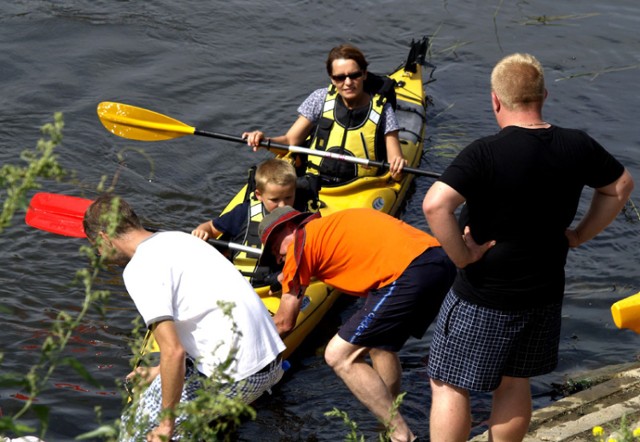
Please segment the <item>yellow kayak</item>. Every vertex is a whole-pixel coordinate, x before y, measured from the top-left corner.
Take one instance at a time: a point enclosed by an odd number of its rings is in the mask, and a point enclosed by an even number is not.
[[[412,173],[406,173],[400,182],[393,181],[388,173],[378,176],[363,177],[343,185],[322,188],[319,193],[320,211],[323,217],[347,208],[372,208],[395,216],[403,204],[415,174],[433,176],[437,174],[417,169],[422,156],[426,118],[426,100],[422,75],[422,70],[428,42],[424,39],[412,43],[407,60],[388,76],[394,80],[397,103],[396,114],[401,129],[399,135],[404,157],[408,162],[406,170],[413,169]],[[151,141],[174,138],[185,135],[202,135],[244,143],[242,139],[228,135],[202,131],[161,114],[127,105],[106,102],[99,105],[98,114],[105,127],[113,133],[126,138]],[[283,358],[289,357],[323,318],[340,294],[336,289],[316,280],[307,289],[295,327],[283,340],[287,346]],[[272,293],[269,286],[254,287],[272,316],[279,309],[281,292]],[[254,272],[258,257],[243,252],[236,255],[232,260],[239,271],[246,275]],[[244,186],[228,204],[222,213],[228,212],[245,200],[248,186]],[[156,352],[160,350],[149,333],[144,352]],[[293,161],[294,148],[304,151],[309,149],[289,145],[289,153],[281,158]]]
[[[413,44],[411,54],[407,61],[388,76],[396,81],[395,89],[397,100],[396,114],[401,128],[400,135],[401,146],[409,167],[417,167],[421,161],[426,120],[426,102],[422,76],[422,65],[427,44],[426,39]],[[321,205],[320,211],[323,216],[348,208],[363,207],[373,208],[395,216],[403,203],[415,175],[407,173],[400,182],[393,181],[388,173],[380,176],[363,177],[343,186],[321,188],[319,197]],[[287,346],[284,357],[288,357],[304,340],[322,319],[340,294],[337,290],[319,281],[315,281],[307,288],[304,301],[294,329],[284,339]],[[279,309],[280,293],[270,293],[268,286],[255,288],[272,316]],[[255,268],[256,259],[242,254],[233,261],[237,268],[245,272],[250,272]],[[246,185],[230,202],[222,213],[229,211],[244,201]],[[290,154],[283,158],[290,158]]]

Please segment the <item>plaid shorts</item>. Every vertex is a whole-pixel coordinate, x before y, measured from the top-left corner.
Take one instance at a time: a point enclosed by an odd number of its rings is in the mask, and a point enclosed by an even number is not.
[[[146,435],[159,425],[159,418],[162,411],[162,399],[161,378],[159,374],[147,388],[122,415],[119,442],[131,442],[146,441]],[[219,392],[229,398],[238,398],[243,402],[249,404],[256,400],[265,392],[271,393],[270,388],[282,378],[284,371],[279,357],[263,369],[243,380],[229,384],[221,384]],[[198,390],[203,388],[202,380],[204,376],[195,369],[192,360],[188,360],[185,375],[185,380],[180,402],[184,403],[196,399]],[[176,431],[171,440],[182,440],[182,436],[178,432],[180,423],[187,419],[186,415],[179,415],[176,419]]]
[[[503,376],[527,378],[548,373],[557,367],[561,320],[561,303],[542,307],[518,311],[505,311],[486,308],[463,301],[451,290],[445,299],[439,314],[430,349],[428,361],[428,377],[468,390],[485,392],[495,390],[499,385]]]

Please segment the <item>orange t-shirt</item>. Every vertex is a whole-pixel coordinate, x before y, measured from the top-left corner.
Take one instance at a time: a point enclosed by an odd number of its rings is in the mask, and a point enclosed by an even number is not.
[[[288,248],[283,271],[282,291],[289,294],[291,281],[298,276],[300,285],[309,286],[312,276],[345,293],[363,297],[371,290],[386,286],[397,279],[415,258],[429,248],[440,245],[435,238],[422,231],[391,216],[372,209],[347,209],[328,216],[311,221],[303,227],[307,232],[300,262],[297,266],[294,254],[295,241]]]

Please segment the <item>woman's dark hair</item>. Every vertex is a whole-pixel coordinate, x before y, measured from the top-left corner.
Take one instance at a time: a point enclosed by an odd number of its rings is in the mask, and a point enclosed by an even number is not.
[[[332,49],[329,53],[326,63],[327,75],[332,76],[332,65],[333,61],[340,59],[354,60],[363,72],[367,71],[368,64],[363,53],[357,48],[348,44],[343,44]]]

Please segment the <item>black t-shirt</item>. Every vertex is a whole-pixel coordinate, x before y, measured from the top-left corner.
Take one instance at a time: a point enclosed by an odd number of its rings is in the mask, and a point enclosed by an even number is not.
[[[563,232],[574,220],[583,186],[598,188],[612,183],[622,175],[624,167],[599,144],[582,131],[555,127],[534,130],[508,126],[495,135],[477,140],[464,149],[446,170],[440,179],[465,197],[466,204],[461,217],[461,224],[470,226],[472,234],[477,244],[496,239],[496,246],[489,250],[481,260],[461,270],[453,287],[461,298],[487,307],[508,310],[522,309],[561,301],[564,291],[564,267],[569,245]]]

